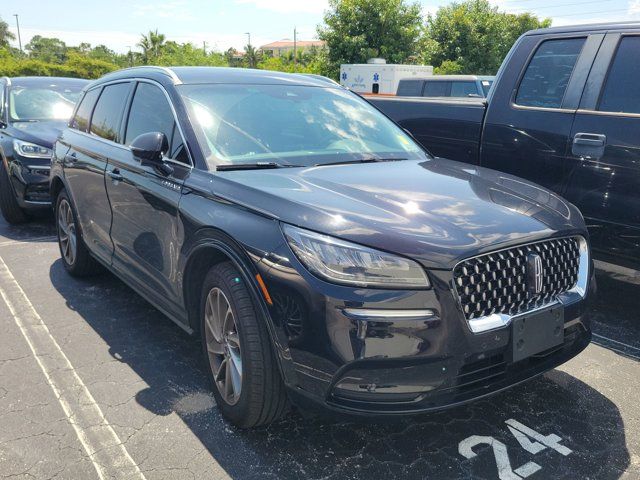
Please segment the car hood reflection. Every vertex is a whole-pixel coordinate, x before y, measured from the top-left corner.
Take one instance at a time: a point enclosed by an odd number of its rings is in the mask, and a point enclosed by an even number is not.
[[[423,161],[405,161],[263,170],[218,172],[212,186],[216,194],[286,222],[362,244],[412,257],[432,268],[450,268],[460,259],[494,249],[548,237],[561,230],[566,234],[568,230],[581,228],[585,224],[577,210],[554,194],[527,181],[487,169],[442,159]]]

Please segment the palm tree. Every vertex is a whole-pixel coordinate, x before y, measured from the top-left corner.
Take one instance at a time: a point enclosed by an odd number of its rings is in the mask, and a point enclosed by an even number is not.
[[[9,29],[9,25],[4,21],[0,17],[0,47],[9,47],[9,40],[15,40],[15,36]]]
[[[143,51],[143,61],[146,65],[151,61],[155,61],[159,56],[164,45],[166,36],[163,34],[159,34],[157,29],[154,31],[149,31],[147,35],[142,34],[140,42],[137,44]]]
[[[259,53],[253,46],[249,44],[249,45],[245,46],[245,53],[244,57],[246,61],[248,68],[256,68],[259,61],[260,61],[260,57]]]

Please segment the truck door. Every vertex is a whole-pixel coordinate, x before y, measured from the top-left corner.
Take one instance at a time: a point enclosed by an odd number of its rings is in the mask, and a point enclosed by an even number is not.
[[[570,34],[525,36],[507,58],[489,100],[481,146],[481,165],[519,176],[538,183],[559,193],[563,189],[566,170],[566,156],[572,124],[589,71],[604,35]]]
[[[640,261],[640,33],[609,33],[605,39],[589,76],[571,134],[572,140],[568,160],[570,170],[564,196],[581,209],[590,228],[592,244],[595,251],[605,258],[610,256],[619,263],[627,263],[637,268]]]

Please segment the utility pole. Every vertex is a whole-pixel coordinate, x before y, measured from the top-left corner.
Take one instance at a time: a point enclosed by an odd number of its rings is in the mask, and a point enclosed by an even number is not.
[[[249,32],[245,32],[245,35],[249,36],[248,37],[248,46],[251,46],[251,33]]]
[[[298,71],[297,70],[297,29],[298,28],[294,27],[294,44],[293,48],[294,60],[294,72]]]
[[[203,40],[203,51],[206,56],[207,53],[207,42]]]
[[[22,46],[20,30],[18,15],[19,14],[16,14],[12,15],[16,18],[17,32],[18,39],[19,45],[19,49],[21,53],[23,53]]]

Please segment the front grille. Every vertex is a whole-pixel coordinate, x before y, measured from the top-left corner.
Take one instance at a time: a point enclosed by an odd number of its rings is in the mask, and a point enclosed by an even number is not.
[[[558,295],[571,289],[577,283],[580,257],[579,241],[575,238],[563,238],[544,241],[499,251],[466,260],[458,264],[454,270],[454,280],[461,307],[467,320],[483,317],[496,313],[502,314],[515,315],[552,303]],[[543,277],[541,290],[536,295],[530,292],[527,283],[527,258],[532,252],[541,256]]]

